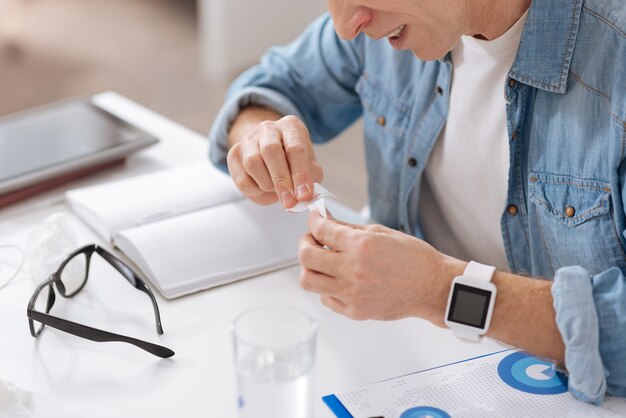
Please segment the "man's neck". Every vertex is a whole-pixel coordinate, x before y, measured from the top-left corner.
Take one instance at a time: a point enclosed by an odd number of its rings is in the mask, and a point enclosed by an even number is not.
[[[490,40],[496,39],[510,29],[530,7],[531,0],[468,0],[468,29],[465,34],[481,39]]]

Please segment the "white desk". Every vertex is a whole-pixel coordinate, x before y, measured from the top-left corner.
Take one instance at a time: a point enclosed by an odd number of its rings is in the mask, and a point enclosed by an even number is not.
[[[435,327],[424,321],[413,319],[386,323],[369,321],[356,322],[334,314],[319,303],[318,297],[299,288],[297,266],[169,302],[157,295],[165,333],[161,338],[156,334],[149,300],[103,263],[95,262],[86,288],[74,299],[66,300],[58,296],[52,313],[70,319],[166,345],[177,353],[173,358],[161,360],[130,345],[118,343],[94,343],[47,327],[36,340],[29,334],[26,307],[36,284],[25,271],[10,285],[0,291],[0,377],[35,393],[35,417],[199,417],[236,418],[236,387],[228,323],[239,313],[253,306],[270,305],[292,305],[309,312],[320,324],[316,373],[317,394],[321,396],[332,392],[498,350],[502,347],[491,341],[478,345],[461,344],[447,331]],[[107,93],[99,96],[100,103],[162,139],[160,144],[132,158],[121,168],[81,181],[80,185],[98,182],[205,159],[208,147],[204,138],[116,94]],[[25,248],[30,230],[52,212],[67,210],[61,199],[61,189],[0,212],[0,243],[13,243]],[[76,219],[71,218],[81,244],[97,241],[94,234]],[[333,417],[318,397],[316,408],[316,417]],[[76,187],[78,182],[65,188]]]

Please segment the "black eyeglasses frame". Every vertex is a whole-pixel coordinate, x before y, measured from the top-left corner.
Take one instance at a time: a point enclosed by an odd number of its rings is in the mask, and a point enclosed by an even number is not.
[[[31,335],[35,338],[39,336],[46,325],[79,337],[98,342],[125,342],[136,346],[156,356],[167,359],[175,354],[171,349],[153,343],[91,327],[48,314],[55,303],[56,297],[54,286],[58,289],[59,294],[65,298],[71,298],[83,289],[89,276],[91,256],[96,252],[120,273],[134,287],[148,295],[153,306],[156,324],[156,330],[159,335],[163,334],[159,310],[156,300],[151,290],[141,278],[125,263],[107,250],[95,244],[90,244],[76,250],[67,256],[56,271],[36,288],[28,304],[27,313]],[[85,274],[84,280],[75,291],[68,293],[61,279],[61,274],[66,266],[72,259],[80,254],[84,254],[86,259]],[[45,312],[40,312],[34,308],[40,294],[47,287],[49,287],[48,298]],[[37,330],[33,321],[38,321],[41,325]]]

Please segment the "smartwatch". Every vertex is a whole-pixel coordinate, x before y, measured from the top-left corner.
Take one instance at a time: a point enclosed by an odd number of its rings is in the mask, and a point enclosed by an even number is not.
[[[480,342],[483,334],[487,332],[490,324],[497,291],[496,286],[491,282],[496,267],[485,265],[472,261],[467,266],[462,276],[455,277],[452,282],[444,320],[446,325],[452,329],[454,335],[460,338],[474,342]]]

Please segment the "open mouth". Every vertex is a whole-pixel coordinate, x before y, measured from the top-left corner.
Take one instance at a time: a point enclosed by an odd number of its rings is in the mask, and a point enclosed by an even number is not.
[[[401,25],[401,26],[395,29],[384,37],[388,38],[390,40],[396,40],[400,38],[406,28],[406,25]]]

